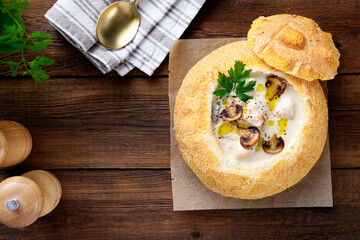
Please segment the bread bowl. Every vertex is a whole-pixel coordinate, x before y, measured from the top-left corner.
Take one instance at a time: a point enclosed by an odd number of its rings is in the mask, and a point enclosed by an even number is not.
[[[269,66],[253,52],[247,41],[240,41],[223,47],[214,51],[196,64],[189,72],[185,78],[177,96],[174,115],[174,121],[175,135],[180,149],[186,162],[202,182],[211,190],[225,196],[246,199],[256,199],[270,196],[282,191],[298,182],[309,172],[320,156],[326,139],[327,127],[327,110],[326,101],[320,85],[317,80],[310,82],[288,75]],[[226,73],[234,64],[238,60],[244,61],[246,68],[253,69],[253,74],[264,74],[265,78],[269,76],[276,76],[282,78],[288,83],[288,87],[283,94],[287,94],[287,90],[297,92],[304,109],[296,109],[297,113],[304,113],[303,119],[293,129],[295,131],[289,141],[289,135],[283,136],[285,145],[281,152],[269,155],[268,158],[245,158],[235,159],[225,153],[216,137],[212,116],[214,104],[217,100],[213,92],[219,87],[217,82],[218,72]],[[265,153],[252,148],[253,156]],[[236,107],[233,113],[238,113]]]

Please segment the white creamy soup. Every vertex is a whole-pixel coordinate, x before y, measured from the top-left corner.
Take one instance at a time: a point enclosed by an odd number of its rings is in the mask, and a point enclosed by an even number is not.
[[[226,157],[227,162],[222,164],[220,167],[243,169],[249,169],[258,166],[260,167],[282,152],[286,151],[293,142],[297,133],[305,119],[303,102],[299,94],[293,86],[282,79],[286,84],[285,90],[270,101],[266,95],[267,91],[270,91],[266,84],[269,78],[273,76],[259,71],[253,71],[250,78],[246,79],[246,83],[256,80],[255,90],[247,94],[254,98],[244,102],[239,99],[233,90],[225,99],[220,100],[214,95],[212,111],[212,129],[221,149]],[[256,127],[260,135],[254,146],[244,148],[240,142],[245,130],[250,127]],[[235,105],[240,105],[242,108],[242,114],[240,118],[232,121],[223,119],[222,114],[226,109]],[[267,153],[263,147],[263,141],[269,142],[275,135],[277,139],[281,139],[278,143],[282,140],[283,148],[277,153]],[[265,145],[265,149],[268,150]]]

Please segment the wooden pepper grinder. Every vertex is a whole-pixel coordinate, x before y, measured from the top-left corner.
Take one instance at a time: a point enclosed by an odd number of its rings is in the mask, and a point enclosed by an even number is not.
[[[54,175],[47,171],[41,170],[35,170],[24,174],[21,176],[11,177],[0,183],[0,222],[9,227],[16,228],[20,228],[28,226],[36,221],[40,217],[44,216],[53,211],[60,201],[62,194],[62,190],[60,182]]]
[[[27,158],[30,153],[32,149],[32,139],[28,129],[21,124],[11,121],[0,121],[0,168],[13,166],[23,161]]]

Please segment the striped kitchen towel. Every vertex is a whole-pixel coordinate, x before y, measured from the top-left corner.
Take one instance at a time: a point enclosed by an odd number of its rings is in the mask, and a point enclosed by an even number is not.
[[[122,76],[125,75],[135,67],[138,68],[150,76],[164,59],[168,53],[174,41],[180,37],[202,6],[205,0],[139,0],[138,4],[138,8],[141,18],[139,31],[131,43],[119,50],[108,50],[98,43],[95,30],[97,18],[104,9],[116,0],[58,0],[45,15],[52,25],[71,43],[77,48],[104,74],[114,69]]]

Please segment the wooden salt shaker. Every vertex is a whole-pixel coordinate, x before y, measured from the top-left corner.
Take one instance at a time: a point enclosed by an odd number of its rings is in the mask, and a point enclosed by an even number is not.
[[[30,134],[27,128],[23,126],[23,125],[13,121],[0,121],[0,168],[9,167],[18,164],[26,159],[29,155],[32,149],[32,139]]]
[[[44,216],[53,211],[60,201],[62,194],[61,185],[59,181],[54,175],[47,171],[41,170],[35,170],[24,174],[21,176],[11,177],[0,183],[0,222],[9,227],[16,228],[22,228],[28,226],[36,221],[40,217]]]

